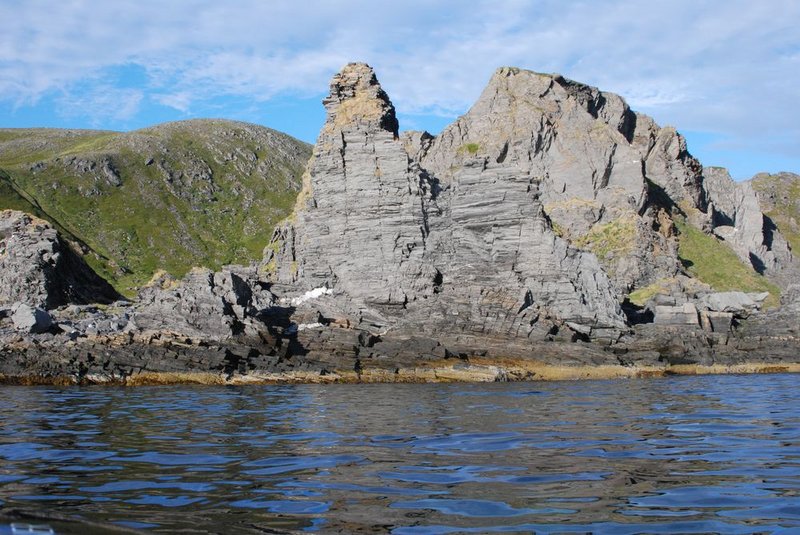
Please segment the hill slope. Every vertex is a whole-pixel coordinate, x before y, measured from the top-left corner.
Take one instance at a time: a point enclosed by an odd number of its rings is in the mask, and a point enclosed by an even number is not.
[[[0,129],[0,209],[10,208],[28,211],[52,222],[87,254],[88,262],[127,295],[161,269],[180,277],[193,266],[216,268],[224,264],[258,259],[275,224],[288,214],[299,189],[300,177],[311,152],[309,146],[287,135],[257,125],[223,120],[193,120],[164,124],[128,133],[81,130],[33,129]]]

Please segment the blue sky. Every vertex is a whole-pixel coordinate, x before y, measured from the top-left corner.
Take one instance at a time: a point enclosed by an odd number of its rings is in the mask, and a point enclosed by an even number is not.
[[[370,2],[358,0],[326,1],[243,0],[219,1],[1,0],[0,9],[0,127],[41,126],[130,130],[165,121],[201,117],[222,117],[264,124],[313,143],[325,115],[319,100],[326,94],[330,77],[350,60],[370,62],[397,108],[402,129],[426,129],[435,133],[470,107],[497,66],[511,65],[543,72],[554,72],[622,95],[634,109],[653,116],[661,125],[673,125],[687,137],[690,150],[706,165],[726,165],[739,180],[760,171],[800,171],[800,29],[800,3],[795,0],[648,0],[534,0]]]

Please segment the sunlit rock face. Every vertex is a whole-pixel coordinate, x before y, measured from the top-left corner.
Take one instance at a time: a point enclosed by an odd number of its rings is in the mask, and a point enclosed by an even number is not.
[[[584,333],[622,328],[624,324],[612,284],[594,254],[581,251],[557,235],[544,209],[544,199],[553,186],[509,136],[519,131],[497,132],[498,146],[488,144],[491,121],[506,124],[501,111],[486,110],[487,92],[471,111],[437,138],[414,132],[398,136],[396,112],[369,65],[350,64],[332,80],[330,96],[324,101],[329,115],[315,147],[293,222],[276,233],[275,255],[268,258],[281,282],[297,282],[308,288],[329,287],[349,303],[342,308],[379,327],[436,332],[444,330],[541,337],[551,331],[553,321],[565,322]],[[631,201],[634,210],[645,195],[641,182]],[[534,154],[541,142],[533,139],[527,153]],[[506,76],[500,70],[489,87]],[[465,131],[482,132],[474,141]]]

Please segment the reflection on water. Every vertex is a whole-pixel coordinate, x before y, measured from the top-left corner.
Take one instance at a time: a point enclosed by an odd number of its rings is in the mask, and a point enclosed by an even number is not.
[[[302,386],[102,388],[0,387],[0,508],[50,511],[157,533],[256,533],[289,531],[426,533],[547,532],[672,533],[713,532],[740,533],[800,531],[800,375],[686,377],[652,380],[460,385],[306,385]]]

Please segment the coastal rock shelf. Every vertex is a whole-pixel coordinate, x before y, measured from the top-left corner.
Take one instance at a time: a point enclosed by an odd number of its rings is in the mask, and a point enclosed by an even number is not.
[[[424,132],[401,132],[393,105],[368,65],[353,62],[334,77],[324,105],[328,114],[305,173],[292,215],[277,227],[259,265],[194,270],[179,281],[165,274],[155,279],[131,303],[95,289],[103,287],[83,263],[39,263],[26,282],[54,269],[71,290],[50,301],[40,284],[2,293],[0,373],[7,382],[111,382],[406,381],[511,380],[748,371],[795,370],[800,357],[798,288],[791,286],[800,270],[787,238],[763,210],[757,187],[734,183],[723,169],[703,169],[677,132],[631,110],[621,97],[561,77],[510,68],[498,69],[473,107],[436,137]],[[48,307],[52,325],[35,333],[15,325],[11,312],[24,304]],[[6,224],[0,267],[17,257],[22,230]],[[0,276],[15,276],[9,267]]]

